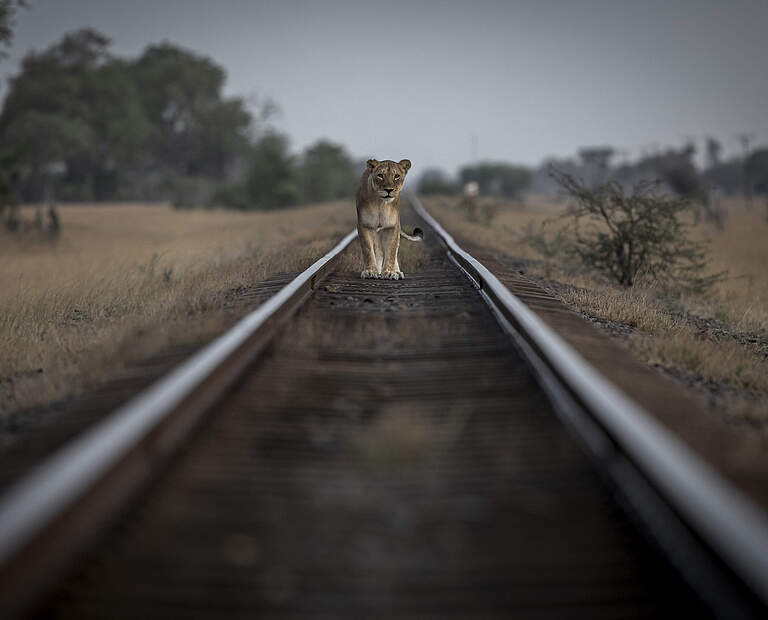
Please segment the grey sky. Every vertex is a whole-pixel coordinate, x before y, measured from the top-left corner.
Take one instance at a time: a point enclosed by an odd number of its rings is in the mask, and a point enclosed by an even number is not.
[[[435,164],[451,171],[473,157],[537,164],[546,156],[573,154],[580,145],[609,144],[628,149],[633,158],[654,143],[675,145],[708,133],[720,138],[729,152],[737,149],[735,134],[746,131],[768,143],[768,0],[624,0],[413,1],[262,2],[239,0],[30,0],[31,8],[20,12],[10,59],[0,63],[2,80],[17,70],[20,57],[29,49],[42,49],[72,29],[89,24],[109,36],[118,55],[137,55],[146,44],[166,39],[212,57],[228,70],[227,94],[270,96],[283,110],[274,123],[289,134],[296,149],[324,136],[345,144],[355,156],[410,157],[419,170]]]

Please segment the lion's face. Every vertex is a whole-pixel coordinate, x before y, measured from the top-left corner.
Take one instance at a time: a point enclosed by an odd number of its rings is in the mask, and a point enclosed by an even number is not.
[[[384,202],[388,203],[393,201],[399,194],[403,186],[404,178],[411,166],[411,162],[407,159],[404,159],[399,162],[388,160],[380,162],[374,159],[367,160],[367,167],[370,173],[370,178],[374,189],[379,198]]]

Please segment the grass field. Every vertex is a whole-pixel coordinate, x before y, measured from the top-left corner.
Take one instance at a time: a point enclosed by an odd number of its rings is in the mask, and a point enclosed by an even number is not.
[[[723,232],[706,223],[696,226],[691,233],[696,239],[709,239],[709,254],[712,272],[727,270],[729,276],[706,295],[679,294],[647,285],[624,289],[566,260],[556,252],[542,254],[527,244],[522,229],[532,223],[535,227],[561,213],[566,203],[533,198],[524,202],[481,202],[475,213],[469,213],[456,198],[427,198],[424,205],[439,217],[453,233],[510,257],[520,258],[527,274],[547,285],[566,303],[589,318],[598,319],[640,359],[664,369],[689,385],[706,392],[713,406],[723,409],[728,418],[768,430],[768,255],[768,227],[764,208],[745,209],[739,200],[725,204],[729,215]]]
[[[177,211],[165,205],[74,205],[61,207],[62,233],[57,240],[44,240],[30,234],[19,237],[0,232],[0,411],[9,411],[43,403],[78,392],[117,373],[125,363],[146,356],[174,344],[187,344],[207,340],[237,318],[223,308],[227,291],[252,285],[276,273],[302,270],[333,246],[354,224],[355,210],[349,201],[263,213],[244,213],[217,211]],[[21,215],[32,220],[31,208]]]

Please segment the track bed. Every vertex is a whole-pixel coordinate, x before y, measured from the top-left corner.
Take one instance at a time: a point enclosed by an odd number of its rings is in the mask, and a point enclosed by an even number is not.
[[[627,522],[580,447],[556,417],[546,397],[480,297],[438,248],[431,246],[428,265],[402,282],[359,279],[356,273],[333,273],[209,418],[168,469],[79,564],[79,569],[29,615],[39,618],[322,618],[477,618],[486,617],[585,618],[708,617],[688,590]]]

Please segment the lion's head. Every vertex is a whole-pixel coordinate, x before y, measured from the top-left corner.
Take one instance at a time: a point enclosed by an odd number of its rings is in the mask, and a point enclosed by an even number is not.
[[[373,189],[381,200],[388,203],[393,201],[399,194],[403,186],[404,178],[411,166],[410,160],[406,159],[396,162],[390,160],[380,161],[373,159],[369,159],[366,163]]]

